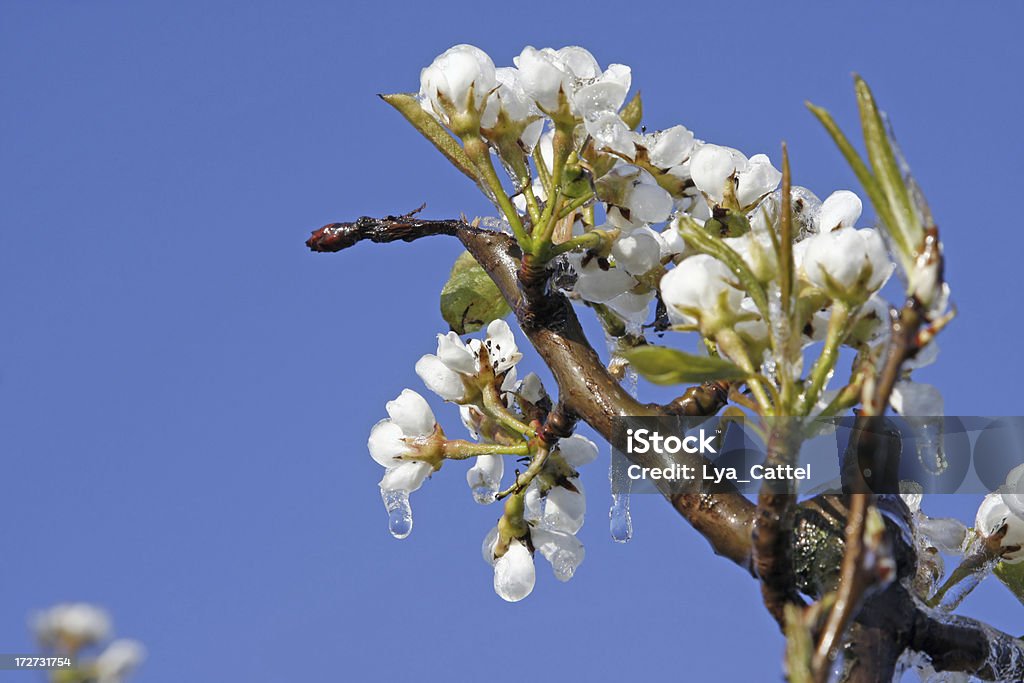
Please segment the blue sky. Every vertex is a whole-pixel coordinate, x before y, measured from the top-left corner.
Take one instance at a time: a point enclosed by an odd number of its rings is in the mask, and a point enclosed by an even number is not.
[[[623,547],[607,537],[605,459],[583,473],[592,508],[582,533],[588,556],[573,582],[559,585],[541,565],[537,589],[525,602],[509,606],[496,597],[478,546],[499,512],[472,503],[460,467],[447,468],[413,497],[416,530],[402,543],[390,538],[376,486],[381,471],[364,450],[367,431],[402,387],[417,385],[412,365],[443,328],[435,299],[459,247],[442,240],[313,256],[302,244],[309,231],[327,222],[412,209],[426,200],[431,217],[483,213],[483,199],[373,94],[416,89],[419,70],[451,43],[474,42],[505,64],[525,45],[584,44],[603,61],[631,64],[653,128],[683,123],[702,138],[773,156],[787,139],[797,180],[822,196],[853,184],[852,176],[802,103],[811,98],[853,127],[852,70],[865,75],[888,113],[943,232],[959,318],[944,337],[941,362],[921,374],[944,389],[949,414],[1021,414],[1018,296],[1022,240],[1016,207],[1022,178],[1021,7],[1019,3],[786,3],[642,3],[629,12],[568,2],[523,14],[474,3],[5,2],[0,10],[0,187],[0,450],[5,468],[0,497],[6,546],[0,557],[0,651],[31,650],[24,619],[31,610],[64,600],[92,600],[111,609],[119,633],[143,640],[151,653],[139,680],[511,679],[560,671],[573,680],[636,679],[678,670],[685,679],[764,680],[778,673],[782,643],[748,576],[710,554],[704,542],[654,496],[634,500],[635,539]],[[1021,608],[993,584],[970,598],[964,610],[1020,633]],[[932,509],[968,517],[977,503],[948,497]],[[454,409],[437,407],[442,420],[457,420]]]

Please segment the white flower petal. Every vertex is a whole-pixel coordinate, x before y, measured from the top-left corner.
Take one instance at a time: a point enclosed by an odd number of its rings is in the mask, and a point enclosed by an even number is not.
[[[461,375],[453,370],[437,356],[428,354],[421,357],[415,365],[416,373],[428,388],[445,400],[457,402],[462,400],[465,395],[465,385]]]
[[[822,203],[819,218],[819,232],[826,232],[845,227],[854,227],[862,212],[862,202],[858,195],[848,190],[841,190],[833,193]]]
[[[420,461],[406,461],[396,467],[388,468],[379,484],[380,488],[385,491],[403,491],[411,493],[419,489],[424,481],[433,471],[433,467],[428,463]]]
[[[383,419],[374,425],[368,439],[367,446],[372,458],[380,465],[387,468],[398,466],[401,462],[400,457],[410,451],[409,446],[405,443],[403,430],[390,419]]]
[[[398,397],[386,404],[386,410],[393,420],[402,430],[406,437],[426,436],[433,433],[436,423],[433,413],[425,399],[418,393],[410,389],[404,389]]]
[[[507,552],[494,563],[494,589],[498,596],[509,602],[517,602],[528,596],[533,590],[536,578],[533,558],[528,548],[515,538],[511,543]]]
[[[586,557],[583,545],[574,535],[545,529],[531,529],[531,539],[535,548],[550,562],[555,577],[561,581],[567,581],[572,578],[576,570]]]
[[[569,480],[580,492],[575,492],[560,486],[554,487],[548,491],[545,500],[543,516],[541,521],[544,528],[575,534],[583,525],[586,508],[585,496],[582,485],[578,478],[572,478]]]
[[[574,434],[569,437],[561,439],[558,443],[558,450],[561,455],[572,468],[578,469],[588,464],[597,458],[598,454],[598,447],[593,441],[579,434]]]

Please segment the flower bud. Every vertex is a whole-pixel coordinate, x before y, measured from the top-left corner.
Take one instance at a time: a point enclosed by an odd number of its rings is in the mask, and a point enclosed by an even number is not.
[[[536,578],[534,562],[530,550],[518,539],[514,539],[510,542],[508,550],[494,563],[494,589],[498,596],[509,602],[517,602],[528,596],[533,590]]]
[[[847,190],[841,190],[833,193],[822,203],[818,221],[818,232],[823,233],[846,227],[854,227],[862,211],[862,200],[854,193]]]
[[[1024,561],[1024,520],[1013,514],[999,493],[993,493],[986,496],[978,510],[975,525],[975,529],[983,538],[988,539],[999,533],[1005,528],[1005,534],[1000,541],[1000,545],[1003,550],[1002,560],[1008,564],[1016,564]]]
[[[871,229],[858,230],[848,227],[818,234],[809,239],[801,260],[800,268],[807,281],[827,293],[830,297],[855,304],[863,303],[888,280],[893,268],[882,239],[876,231]]]
[[[454,46],[435,58],[431,65],[421,71],[420,95],[425,106],[449,126],[453,125],[452,117],[466,114],[475,115],[478,121],[488,95],[497,85],[494,64],[487,54],[475,46],[462,44]]]
[[[692,324],[699,323],[706,336],[710,336],[718,326],[738,308],[743,297],[742,292],[731,285],[732,275],[727,266],[711,256],[702,253],[684,260],[660,279],[660,289],[670,320],[676,323]]]

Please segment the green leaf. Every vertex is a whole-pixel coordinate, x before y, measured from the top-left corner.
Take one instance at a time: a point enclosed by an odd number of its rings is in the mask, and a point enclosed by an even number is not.
[[[728,379],[745,379],[749,374],[732,363],[719,357],[696,355],[669,348],[649,345],[629,349],[622,354],[640,374],[653,383],[663,385],[671,385],[683,383],[697,383],[711,380]]]
[[[1002,581],[1023,605],[1024,603],[1024,563],[1013,564],[1009,564],[1001,562],[995,566],[994,574]]]
[[[640,94],[638,91],[634,96],[623,108],[620,113],[620,117],[629,129],[633,130],[637,129],[641,122],[643,111],[643,107]]]
[[[887,226],[895,241],[908,257],[923,241],[924,235],[890,142],[889,135],[870,89],[864,80],[855,75],[855,87],[867,153],[876,178],[888,201],[894,223]]]
[[[457,140],[430,114],[423,110],[417,97],[413,94],[397,93],[378,95],[386,102],[392,106],[400,113],[425,137],[456,167],[472,180],[479,185],[479,180],[473,163]]]
[[[511,310],[498,288],[469,252],[463,252],[455,261],[448,281],[443,287],[440,297],[440,306],[442,315],[453,331],[461,335],[477,331],[492,321],[506,316]]]

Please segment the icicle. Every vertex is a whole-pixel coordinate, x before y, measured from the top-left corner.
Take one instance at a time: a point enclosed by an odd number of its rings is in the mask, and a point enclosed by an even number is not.
[[[949,465],[943,450],[944,426],[944,419],[940,417],[919,418],[915,417],[908,417],[907,420],[911,427],[914,437],[915,451],[919,462],[925,471],[937,475],[944,473]]]
[[[409,492],[402,490],[389,490],[381,489],[381,496],[388,514],[388,525],[389,531],[394,538],[401,539],[408,537],[411,532],[413,524],[412,512],[409,500]]]
[[[630,496],[631,480],[625,471],[628,465],[622,458],[616,458],[612,448],[609,477],[612,487],[612,501],[609,513],[611,538],[616,542],[625,543],[631,541],[633,530],[630,509]],[[637,393],[638,375],[633,366],[627,366],[626,373],[623,384],[627,390],[635,397]],[[616,488],[621,489],[617,493]]]

